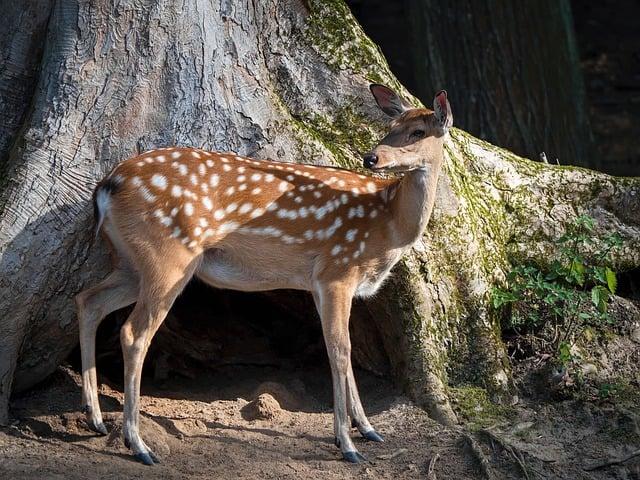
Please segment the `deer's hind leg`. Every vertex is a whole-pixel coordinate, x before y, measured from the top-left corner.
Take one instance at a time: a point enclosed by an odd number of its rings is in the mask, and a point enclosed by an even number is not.
[[[173,251],[171,255],[141,256],[139,260],[139,269],[141,279],[139,297],[133,311],[121,329],[121,342],[124,360],[125,399],[124,406],[124,432],[125,444],[131,448],[135,457],[147,465],[157,463],[158,459],[141,438],[139,430],[140,386],[143,363],[152,338],[162,323],[175,300],[191,278],[199,262],[199,258],[185,250],[179,252]],[[161,263],[160,258],[166,259]]]
[[[136,300],[138,293],[138,279],[136,273],[121,262],[108,276],[97,285],[87,289],[78,294],[75,299],[77,307],[79,326],[79,337],[82,365],[82,407],[87,419],[89,427],[99,433],[106,435],[107,431],[104,425],[98,399],[97,381],[95,355],[96,331],[103,319],[112,312],[131,304]]]
[[[353,371],[352,365],[350,359],[347,374],[347,407],[352,420],[352,426],[356,427],[364,438],[371,441],[380,442],[384,441],[383,437],[379,435],[371,425],[366,415],[360,399]]]

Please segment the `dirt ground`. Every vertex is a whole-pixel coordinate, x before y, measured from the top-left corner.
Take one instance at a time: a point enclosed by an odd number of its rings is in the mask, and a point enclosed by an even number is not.
[[[86,428],[80,406],[80,376],[69,367],[62,367],[44,384],[12,400],[13,424],[0,430],[0,478],[12,479],[149,478],[388,478],[473,479],[477,478],[640,479],[640,457],[592,471],[584,470],[604,462],[623,458],[640,448],[640,431],[636,414],[623,409],[571,402],[515,407],[509,415],[487,429],[469,426],[446,428],[436,423],[385,380],[361,372],[357,373],[365,406],[376,429],[385,436],[385,443],[367,443],[354,431],[357,447],[371,461],[355,466],[343,462],[333,443],[329,371],[324,369],[296,371],[259,367],[227,367],[197,379],[169,379],[160,387],[149,380],[143,385],[141,433],[163,462],[149,468],[132,459],[122,442],[121,413],[123,396],[119,386],[100,385],[101,403],[110,435],[98,437]],[[271,419],[253,419],[247,403],[266,391],[280,403],[266,412]]]

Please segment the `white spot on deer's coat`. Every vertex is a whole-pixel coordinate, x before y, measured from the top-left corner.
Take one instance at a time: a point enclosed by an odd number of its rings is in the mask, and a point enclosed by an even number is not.
[[[247,186],[247,184],[243,183],[238,186],[238,191],[242,191],[246,190]]]
[[[206,173],[206,168],[204,164],[202,163],[201,162],[198,166],[198,172],[200,176],[204,176]]]
[[[240,214],[245,214],[252,210],[253,206],[251,203],[244,203],[238,210]]]
[[[173,151],[170,155],[171,158],[173,159],[177,159],[181,157],[182,153],[179,151]]]
[[[160,163],[164,163],[166,161],[166,157],[163,155],[159,155],[155,158],[156,160],[156,161]]]
[[[274,211],[278,209],[278,204],[275,202],[274,202],[267,206],[266,210],[270,212]]]
[[[205,195],[202,200],[203,204],[207,210],[212,210],[212,208],[213,206],[211,201],[208,196],[207,198]]]
[[[193,232],[194,236],[201,236],[199,235],[203,232],[202,231],[201,227],[197,226],[196,226]]]
[[[240,172],[241,174],[245,172],[246,168],[244,166],[240,166],[240,168],[239,166],[237,170],[239,174]]]
[[[254,188],[251,193],[255,195],[256,195],[262,192],[261,188],[257,187],[258,188]]]
[[[378,213],[379,212],[375,209],[374,209],[369,213],[369,217],[372,218],[372,219],[377,217]]]
[[[151,178],[151,185],[152,185],[162,190],[165,190],[167,186],[167,180],[165,176],[155,173]]]
[[[181,233],[181,229],[179,227],[175,227],[172,233],[171,232],[170,238],[175,238],[179,237]]]
[[[251,175],[251,180],[256,182],[260,180],[262,177],[262,175],[257,173],[255,173]]]
[[[319,191],[314,191],[313,194],[314,197],[318,199],[321,198],[322,195],[321,194]]]
[[[244,175],[240,175],[237,177],[237,181],[241,183],[245,181],[246,180],[246,176]]]
[[[252,218],[256,218],[264,214],[264,209],[260,208],[256,208],[256,209],[252,211],[250,217]]]
[[[366,187],[366,188],[369,193],[374,193],[376,190],[374,182],[369,181],[371,182],[367,182]]]
[[[168,227],[172,225],[173,221],[171,217],[166,216],[160,219],[160,223]]]
[[[215,220],[219,220],[218,221],[224,218],[225,214],[223,210],[221,209],[219,209],[214,212],[214,216]]]
[[[284,192],[287,190],[288,184],[287,182],[283,181],[279,183],[278,189],[280,192]]]
[[[150,192],[145,186],[140,186],[139,189],[140,193],[147,202],[152,203],[156,201],[157,197]]]
[[[342,246],[340,245],[336,245],[332,248],[331,253],[331,255],[334,256],[338,255],[342,250]]]
[[[131,178],[131,182],[134,186],[139,187],[142,185],[142,182],[140,178],[136,176],[135,176]]]
[[[275,177],[274,176],[273,174],[267,174],[265,177],[265,182],[269,183],[273,181]]]
[[[359,230],[354,228],[347,231],[345,235],[345,239],[350,242],[353,242],[358,231]]]
[[[204,218],[200,218],[199,221],[200,226],[203,227],[203,228],[208,226],[208,221]]]
[[[231,186],[226,189],[225,193],[227,196],[231,196],[235,191],[235,187]]]
[[[183,164],[179,164],[178,169],[179,169],[179,173],[184,176],[187,175],[188,171],[187,166]]]
[[[175,217],[179,211],[179,208],[175,207],[171,209],[170,215],[173,217]]]
[[[190,216],[193,214],[194,210],[193,206],[191,203],[187,202],[184,206],[184,211],[185,215]]]
[[[191,154],[194,158],[199,159],[201,158],[201,156],[198,152],[194,151],[191,151]]]
[[[207,158],[206,163],[205,161],[207,167],[212,168],[214,166],[214,162],[212,160],[208,159]]]
[[[174,197],[181,197],[183,192],[182,187],[178,186],[179,185],[173,185],[171,189],[171,195]]]
[[[210,178],[209,183],[211,187],[216,187],[219,183],[219,179],[220,179],[218,174],[212,174]]]
[[[190,176],[190,180],[193,185],[196,186],[199,184],[198,179],[196,175],[195,174],[191,174]]]
[[[197,247],[197,242],[194,240],[192,241],[188,244],[188,248],[192,248],[191,249],[195,247],[196,245]]]
[[[229,172],[231,170],[231,166],[227,164],[225,164],[224,166],[223,164],[223,169],[225,172]]]
[[[230,232],[234,230],[238,227],[238,223],[236,222],[224,222],[218,229],[218,233],[224,234]]]
[[[237,208],[237,203],[229,203],[231,204],[227,205],[226,210],[227,213],[231,213],[235,211]]]

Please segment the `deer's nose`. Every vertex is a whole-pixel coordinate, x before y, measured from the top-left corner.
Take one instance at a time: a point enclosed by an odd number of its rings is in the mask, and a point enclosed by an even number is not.
[[[378,160],[378,158],[376,154],[372,152],[368,152],[370,153],[366,153],[363,157],[363,163],[365,167],[370,169],[371,168],[377,164]]]

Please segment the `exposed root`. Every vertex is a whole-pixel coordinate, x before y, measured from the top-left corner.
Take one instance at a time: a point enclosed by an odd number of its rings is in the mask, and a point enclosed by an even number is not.
[[[489,480],[496,478],[490,465],[489,461],[483,452],[480,446],[476,440],[468,433],[462,432],[463,437],[468,445],[474,457],[480,466],[484,477]]]
[[[522,451],[494,433],[489,429],[483,429],[479,431],[489,438],[492,443],[496,443],[512,457],[518,465],[522,473],[527,480],[530,480],[529,471],[530,469],[525,462],[524,455]]]
[[[640,456],[640,449],[639,449],[621,458],[616,459],[612,459],[596,464],[590,466],[582,467],[586,471],[591,471],[600,469],[615,465],[619,465],[624,463],[631,459],[635,458],[636,456]]]

